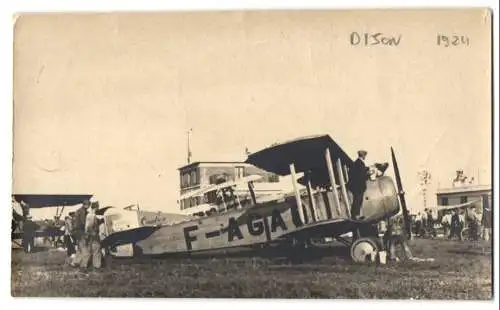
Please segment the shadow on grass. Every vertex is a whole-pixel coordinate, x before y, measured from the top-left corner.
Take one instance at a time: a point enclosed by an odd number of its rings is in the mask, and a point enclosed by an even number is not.
[[[292,249],[280,247],[270,247],[259,249],[251,249],[245,248],[221,250],[206,252],[201,252],[155,255],[142,255],[132,258],[125,257],[121,258],[119,257],[107,258],[122,263],[147,264],[157,261],[180,260],[192,260],[190,261],[217,259],[243,259],[256,258],[274,261],[286,262],[292,264],[298,264],[316,261],[326,258],[342,260],[350,260],[350,253],[349,248],[341,245],[333,246],[313,246],[306,249]]]
[[[462,249],[460,250],[449,250],[448,253],[465,255],[478,256],[491,256],[492,253],[491,250],[477,249]]]
[[[48,252],[49,250],[49,248],[45,247],[33,247],[30,253],[25,253],[29,255],[31,252],[31,254],[43,252]],[[22,248],[13,248],[12,251],[14,253],[19,253],[24,252],[24,249]]]

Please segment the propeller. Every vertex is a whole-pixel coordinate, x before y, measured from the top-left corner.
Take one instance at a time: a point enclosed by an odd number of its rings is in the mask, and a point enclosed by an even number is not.
[[[394,150],[391,146],[391,154],[394,171],[397,185],[398,193],[400,200],[403,213],[403,216],[405,229],[409,239],[411,239],[411,224],[409,214],[406,203],[404,195],[404,191],[402,185],[399,168],[398,167],[397,161],[395,155]]]

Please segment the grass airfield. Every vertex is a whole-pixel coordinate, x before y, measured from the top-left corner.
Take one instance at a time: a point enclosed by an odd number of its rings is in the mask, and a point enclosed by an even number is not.
[[[35,253],[27,254],[18,249],[12,249],[11,294],[15,297],[152,297],[199,298],[323,298],[346,299],[444,299],[492,300],[492,263],[491,244],[454,241],[438,239],[422,239],[414,238],[410,243],[414,255],[421,258],[434,258],[434,262],[404,262],[384,265],[356,264],[350,261],[347,248],[337,244],[310,251],[311,256],[299,263],[290,261],[271,251],[249,251],[212,255],[194,255],[190,257],[123,259],[108,260],[102,270],[84,273],[65,264],[66,256],[64,252],[53,249],[43,249]]]

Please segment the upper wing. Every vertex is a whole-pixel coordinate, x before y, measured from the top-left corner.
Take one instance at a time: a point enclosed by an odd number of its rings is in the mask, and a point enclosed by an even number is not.
[[[330,184],[330,182],[325,160],[325,152],[328,147],[333,164],[339,159],[348,169],[353,165],[353,161],[329,135],[321,135],[319,136],[307,137],[278,144],[249,155],[246,162],[265,170],[280,175],[286,175],[290,174],[290,164],[294,164],[297,172],[311,172],[311,182],[313,186],[318,186]],[[299,183],[304,185],[305,179],[298,179]],[[336,169],[334,164],[334,171]]]

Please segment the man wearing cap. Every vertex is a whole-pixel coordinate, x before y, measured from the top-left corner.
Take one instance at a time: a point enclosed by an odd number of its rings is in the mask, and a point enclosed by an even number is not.
[[[98,202],[93,202],[91,206],[90,212],[87,214],[85,224],[85,238],[87,247],[84,253],[81,263],[80,267],[87,268],[90,258],[92,259],[92,263],[93,267],[98,269],[101,268],[102,256],[100,241],[99,227],[101,222],[99,218],[97,217],[96,212],[99,206]]]
[[[351,211],[351,215],[353,219],[357,219],[359,217],[362,204],[363,200],[364,193],[366,189],[366,184],[368,177],[369,170],[365,164],[365,160],[367,155],[367,152],[361,149],[358,153],[358,157],[349,171],[349,180],[347,185],[353,196],[353,199]]]
[[[90,206],[90,200],[85,200],[80,208],[76,211],[74,216],[73,231],[74,240],[77,245],[75,256],[71,264],[71,265],[75,267],[80,263],[82,259],[83,253],[86,249],[86,242],[84,237],[85,229],[85,223],[87,214],[87,210]]]

